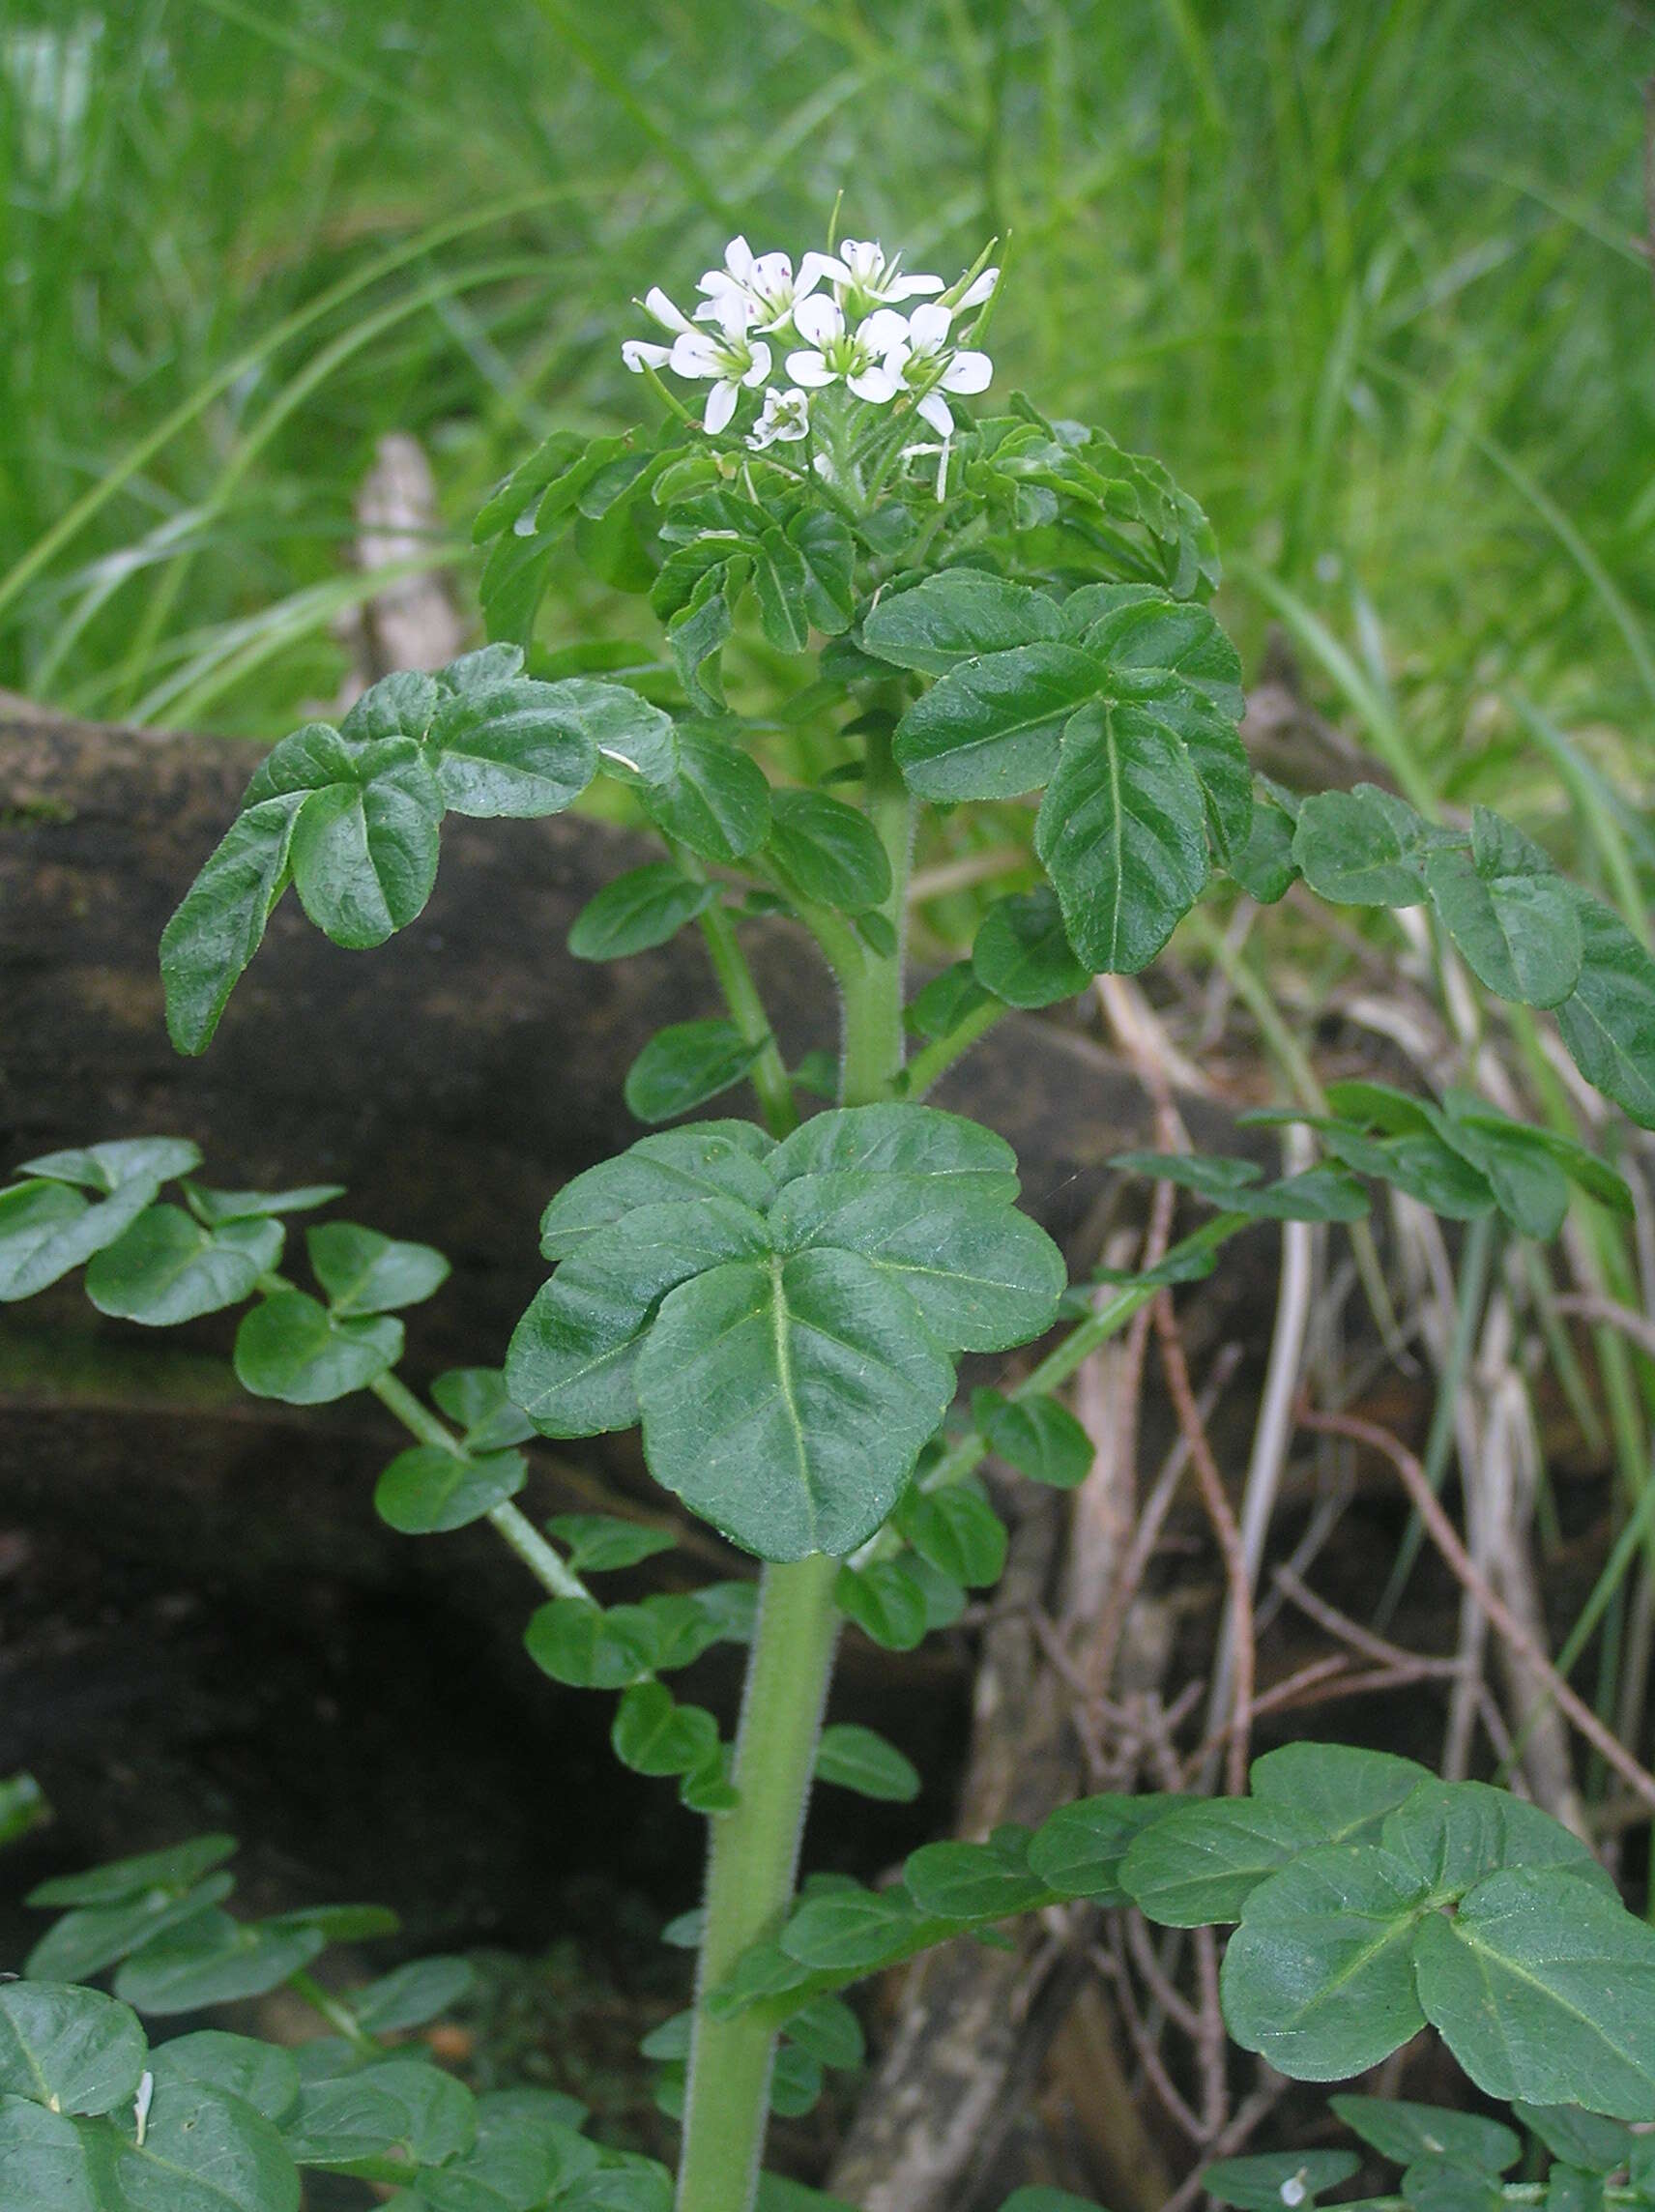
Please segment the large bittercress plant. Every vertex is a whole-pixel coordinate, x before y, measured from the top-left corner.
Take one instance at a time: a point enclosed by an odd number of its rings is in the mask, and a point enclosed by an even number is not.
[[[982,1842],[927,1846],[885,1891],[797,1877],[812,1778],[884,1796],[913,1794],[908,1762],[871,1731],[820,1726],[841,1620],[906,1648],[1000,1575],[1005,1533],[973,1470],[990,1452],[1035,1480],[1072,1486],[1091,1450],[1055,1393],[1089,1353],[1256,1219],[1355,1220],[1376,1177],[1457,1219],[1499,1210],[1520,1234],[1553,1236],[1576,1185],[1624,1210],[1620,1179],[1585,1150],[1456,1090],[1430,1103],[1368,1083],[1333,1088],[1318,1166],[1271,1182],[1247,1161],[1136,1155],[1121,1164],[1176,1179],[1218,1209],[1153,1272],[1071,1293],[1056,1246],[1019,1208],[1015,1156],[998,1135],[922,1103],[929,1087],[999,1018],[1148,964],[1215,876],[1269,902],[1299,877],[1331,901],[1422,906],[1490,992],[1550,1009],[1584,1075],[1645,1125],[1655,1125],[1655,969],[1626,929],[1494,814],[1445,828],[1374,787],[1301,800],[1249,771],[1237,656],[1207,606],[1219,570],[1206,518],[1157,464],[1027,403],[968,415],[993,372],[979,342],[1000,280],[987,256],[950,287],[860,241],[792,262],[734,241],[691,317],[656,290],[645,305],[670,339],[623,349],[672,410],[659,436],[550,437],[479,518],[490,644],[434,674],[399,674],[274,748],[162,939],[168,1026],[181,1051],[202,1052],[285,890],[337,945],[368,948],[417,918],[433,888],[444,818],[557,814],[603,775],[624,787],[665,849],[593,899],[570,932],[576,958],[610,960],[700,928],[724,1009],[657,1034],[626,1078],[631,1112],[659,1125],[751,1083],[761,1115],[659,1128],[554,1194],[540,1223],[551,1272],[496,1370],[441,1376],[427,1405],[398,1375],[402,1309],[441,1286],[441,1255],[338,1220],[308,1231],[309,1290],[280,1272],[288,1216],[336,1200],[332,1185],[263,1194],[205,1186],[188,1142],[141,1138],[32,1160],[0,1199],[0,1297],[24,1297],[80,1265],[100,1310],[157,1326],[242,1304],[235,1369],[250,1392],[308,1405],[372,1390],[415,1440],[379,1476],[377,1510],[412,1536],[489,1521],[547,1592],[525,1631],[530,1656],[557,1681],[619,1693],[614,1748],[710,1817],[711,1857],[693,2009],[651,2041],[684,2124],[678,2175],[589,2143],[566,2099],[468,2092],[386,2041],[454,2000],[464,1965],[438,1960],[332,1996],[308,1973],[325,1942],[387,1928],[370,1906],[235,1921],[220,1837],[45,1885],[36,1902],[69,1908],[0,1997],[0,2158],[8,2212],[293,2212],[304,2168],[400,2185],[408,2212],[663,2211],[750,2212],[769,2104],[798,2110],[862,2045],[841,1988],[941,1940],[1075,1901],[1127,1903],[1170,1928],[1237,1924],[1223,1972],[1232,2033],[1291,2076],[1351,2076],[1432,2022],[1481,2089],[1524,2107],[1587,2109],[1531,2124],[1606,2201],[1655,2203],[1646,2144],[1611,2123],[1655,2120],[1655,1939],[1572,1836],[1513,1798],[1380,1755],[1298,1745],[1258,1761],[1246,1799],[1093,1798]],[[528,1436],[579,1437],[636,1426],[658,1483],[760,1562],[762,1580],[610,1606],[601,1580],[672,1540],[636,1521],[580,1514],[538,1528],[517,1506]],[[916,809],[1040,795],[1025,887],[988,911],[970,959],[906,997],[903,928]],[[567,536],[600,578],[650,595],[673,659],[635,686],[566,671],[544,681],[532,635],[556,549]],[[804,1119],[740,942],[748,918],[781,911],[814,939],[836,989],[836,1103]],[[1408,2168],[1404,2202],[1526,2200],[1503,2129],[1345,2099],[1351,2127]],[[334,2032],[297,2055],[211,2032],[150,2047],[140,2022],[283,1984],[300,1989]],[[1211,2186],[1235,2204],[1301,2204],[1352,2168],[1321,2155],[1215,2168]],[[664,1680],[721,1638],[752,1646],[737,1741]],[[815,726],[836,766],[811,788],[772,783],[752,744],[777,714]],[[1014,1389],[979,1390],[952,1427],[957,1359],[1040,1339],[1071,1322]],[[710,385],[697,422],[661,374]],[[79,1986],[113,1967],[114,1998]]]

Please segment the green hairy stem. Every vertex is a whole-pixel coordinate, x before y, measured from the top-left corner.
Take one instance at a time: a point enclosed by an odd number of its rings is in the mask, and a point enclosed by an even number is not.
[[[804,1821],[840,1619],[833,1593],[840,1561],[818,1555],[764,1569],[757,1628],[747,1672],[733,1776],[740,1803],[729,1814],[713,1817],[677,2199],[678,2212],[748,2212],[756,2197],[776,2041],[776,2027],[763,2015],[743,2014],[725,2022],[710,2018],[704,2003],[753,1943],[776,1933],[793,1898]],[[840,1094],[846,1105],[870,1104],[892,1095],[903,1055],[901,932],[912,833],[911,804],[885,740],[875,738],[868,747],[867,805],[891,862],[892,888],[882,910],[899,937],[897,952],[885,958],[858,944],[859,965],[840,969],[845,1013]],[[710,929],[716,970],[737,1021],[758,999],[743,963],[731,989],[731,964]]]

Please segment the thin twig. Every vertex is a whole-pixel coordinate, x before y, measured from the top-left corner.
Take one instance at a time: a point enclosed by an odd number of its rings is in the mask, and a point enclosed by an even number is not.
[[[1553,1669],[1551,1660],[1479,1572],[1426,1478],[1418,1459],[1385,1428],[1345,1413],[1319,1413],[1301,1408],[1299,1419],[1305,1427],[1346,1436],[1378,1451],[1391,1462],[1444,1560],[1504,1640],[1543,1677],[1554,1702],[1610,1766],[1650,1806],[1655,1808],[1655,1780]]]
[[[1180,1431],[1185,1436],[1205,1506],[1223,1558],[1234,1629],[1234,1693],[1226,1760],[1226,1789],[1237,1796],[1245,1791],[1249,1733],[1256,1676],[1251,1593],[1238,1526],[1232,1510],[1190,1382],[1187,1363],[1169,1292],[1163,1292],[1153,1305],[1164,1371]]]
[[[1452,1676],[1462,1672],[1463,1662],[1456,1656],[1434,1657],[1411,1653],[1366,1629],[1312,1591],[1290,1565],[1275,1568],[1271,1580],[1284,1591],[1296,1608],[1337,1639],[1364,1656],[1390,1667],[1402,1667],[1436,1675]]]

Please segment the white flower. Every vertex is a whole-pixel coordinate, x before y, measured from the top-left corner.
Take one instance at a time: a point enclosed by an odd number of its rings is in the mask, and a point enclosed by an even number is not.
[[[689,321],[658,286],[646,295],[645,307],[662,327],[676,334],[670,347],[630,339],[623,345],[623,360],[628,368],[640,374],[644,366],[670,366],[674,373],[689,379],[713,379],[704,417],[704,427],[710,435],[725,429],[735,412],[740,388],[764,385],[771,365],[771,350],[767,343],[746,336],[746,317],[724,319],[716,330],[700,329]]]
[[[787,355],[787,369],[798,385],[813,389],[828,387],[842,378],[854,395],[875,404],[886,404],[897,393],[897,380],[879,357],[891,349],[895,335],[886,328],[872,328],[881,321],[877,315],[856,331],[849,328],[842,307],[818,293],[799,301],[794,315],[796,327],[808,345]],[[890,322],[901,326],[903,318],[890,316]]]
[[[951,311],[939,303],[928,301],[916,307],[906,323],[904,334],[886,353],[885,367],[898,384],[915,396],[918,413],[945,439],[952,434],[955,421],[943,393],[974,394],[988,388],[994,367],[987,354],[948,346]]]
[[[943,292],[943,278],[929,275],[906,275],[900,269],[900,254],[887,257],[877,241],[843,241],[835,256],[825,258],[825,272],[833,277],[836,295],[841,305],[857,315],[876,306]]]
[[[763,451],[775,442],[796,442],[804,438],[809,431],[809,394],[797,386],[784,390],[767,389],[762,415],[745,441],[752,451]]]
[[[791,257],[779,251],[754,256],[744,237],[738,234],[727,246],[723,268],[706,271],[697,287],[707,298],[696,311],[697,319],[728,323],[737,317],[765,331],[776,331],[790,319],[798,303],[812,293],[830,270],[829,257],[816,252],[806,252],[796,276]]]
[[[985,304],[991,298],[999,284],[1002,270],[997,266],[990,266],[982,271],[964,292],[958,301],[953,303],[955,313],[962,312]]]

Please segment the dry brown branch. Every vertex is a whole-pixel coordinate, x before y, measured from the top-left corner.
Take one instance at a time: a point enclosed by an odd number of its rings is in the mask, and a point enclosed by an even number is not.
[[[1234,1628],[1234,1695],[1226,1759],[1226,1789],[1233,1795],[1245,1791],[1248,1746],[1256,1674],[1251,1594],[1239,1528],[1231,1507],[1191,1384],[1184,1351],[1169,1293],[1163,1292],[1153,1303],[1164,1372],[1181,1434],[1186,1440],[1205,1506],[1222,1555]]]
[[[1451,1676],[1460,1674],[1463,1662],[1455,1656],[1433,1657],[1409,1652],[1368,1630],[1312,1591],[1290,1565],[1275,1568],[1272,1579],[1301,1613],[1361,1655],[1392,1668],[1403,1668],[1433,1675]]]
[[[1559,1674],[1548,1656],[1479,1572],[1427,1479],[1417,1457],[1382,1427],[1349,1414],[1300,1411],[1301,1425],[1348,1437],[1379,1452],[1395,1469],[1435,1544],[1450,1568],[1498,1632],[1543,1679],[1551,1696],[1582,1735],[1646,1804],[1655,1809],[1655,1776],[1650,1775]]]

